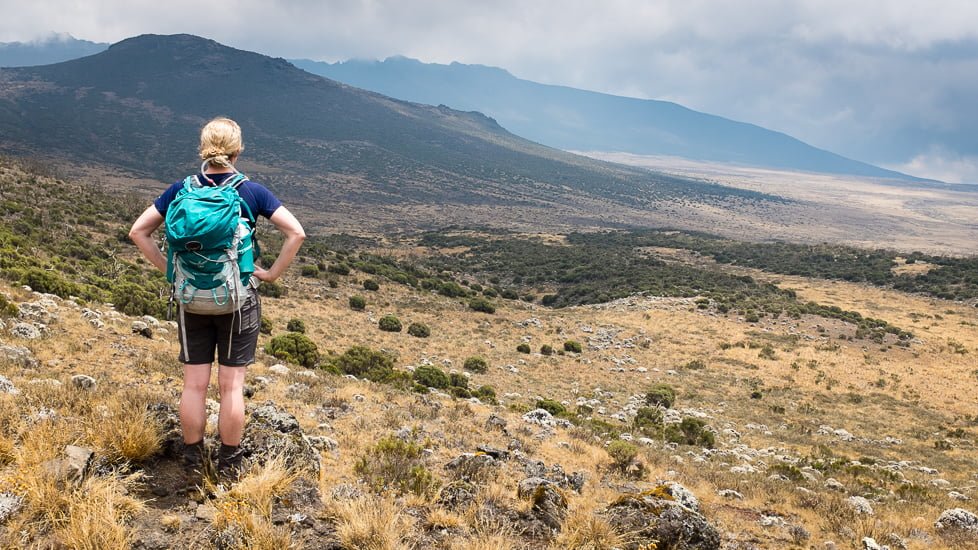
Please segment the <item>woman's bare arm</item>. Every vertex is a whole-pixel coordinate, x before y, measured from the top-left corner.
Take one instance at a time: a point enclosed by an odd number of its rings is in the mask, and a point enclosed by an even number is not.
[[[280,206],[269,219],[285,236],[285,240],[277,257],[271,267],[264,269],[256,266],[254,275],[262,281],[273,282],[281,276],[294,259],[306,235],[300,223],[286,207]]]
[[[151,205],[144,211],[134,223],[129,233],[130,238],[146,258],[156,267],[161,271],[165,273],[167,269],[167,262],[161,251],[152,236],[155,230],[163,223],[164,219],[162,215],[158,212],[155,206]]]

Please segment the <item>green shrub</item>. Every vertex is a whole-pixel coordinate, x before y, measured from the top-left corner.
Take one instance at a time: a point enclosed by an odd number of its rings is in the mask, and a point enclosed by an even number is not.
[[[288,321],[286,329],[288,332],[303,333],[303,335],[306,331],[306,327],[304,321],[300,319],[293,318]]]
[[[676,392],[670,385],[662,383],[657,383],[650,387],[646,394],[646,403],[652,406],[660,406],[664,408],[671,408],[675,402],[676,396]]]
[[[701,359],[696,359],[690,361],[684,365],[684,368],[691,370],[701,370],[706,368],[706,362]]]
[[[303,265],[300,274],[304,277],[317,278],[320,272],[318,267],[315,265]]]
[[[350,308],[357,311],[361,311],[365,309],[366,305],[366,301],[364,297],[358,295],[354,295],[349,298],[349,304]]]
[[[495,308],[490,301],[484,298],[480,297],[475,297],[470,300],[468,305],[470,309],[479,312],[483,312],[489,314],[495,313]]]
[[[468,295],[468,291],[463,287],[452,281],[443,282],[437,283],[437,292],[441,295],[454,298],[455,297],[463,297]]]
[[[156,292],[152,292],[141,286],[133,283],[122,283],[114,287],[112,294],[112,302],[117,310],[127,315],[134,316],[151,315],[157,317],[163,317],[166,313],[166,304]]]
[[[365,290],[372,291],[379,291],[379,285],[376,280],[371,279],[367,279],[363,281],[362,285]]]
[[[382,331],[393,332],[399,332],[403,329],[400,321],[394,314],[387,314],[378,321],[378,326]]]
[[[273,328],[273,324],[266,316],[262,316],[260,320],[260,333],[268,335],[272,333]]]
[[[547,410],[550,413],[555,416],[566,413],[566,408],[558,401],[546,398],[535,401],[535,408]]]
[[[329,278],[327,282],[328,286],[332,289],[334,289],[338,288],[339,284],[337,280],[333,278]]]
[[[494,298],[498,296],[498,292],[495,289],[486,287],[488,288],[483,289],[482,294],[487,298]]]
[[[638,454],[638,447],[632,443],[622,440],[614,440],[607,446],[606,450],[612,460],[612,467],[617,470],[624,472],[635,460]]]
[[[7,299],[5,295],[0,294],[0,317],[16,317],[19,315],[19,311],[18,307]]]
[[[73,296],[81,295],[82,291],[79,285],[66,280],[60,273],[37,268],[30,268],[21,275],[19,283],[30,286],[32,290],[37,292],[53,294],[63,298],[67,298]]]
[[[467,399],[472,397],[471,391],[467,388],[455,386],[448,387],[449,394],[456,398],[463,399]]]
[[[330,273],[332,273],[345,276],[350,274],[350,267],[344,263],[340,262],[338,263],[334,263],[329,265],[327,269]]]
[[[282,360],[300,365],[309,368],[315,366],[319,359],[319,355],[317,347],[315,343],[303,334],[295,332],[290,332],[286,334],[274,337],[266,346],[265,351],[269,354]]]
[[[262,281],[259,285],[258,289],[258,293],[262,296],[274,298],[279,298],[285,295],[285,288],[278,283]]]
[[[473,392],[473,395],[485,403],[496,405],[498,403],[495,390],[492,386],[486,385],[482,385]]]
[[[706,429],[704,421],[696,418],[685,417],[678,426],[673,424],[666,427],[665,434],[667,441],[678,444],[695,445],[707,448],[712,448],[715,444],[715,435],[710,431]]]
[[[565,351],[570,352],[578,353],[582,353],[582,345],[578,342],[574,340],[566,340],[563,346]]]
[[[528,354],[532,351],[531,350],[530,346],[526,343],[522,343],[517,346],[516,350],[521,353]]]
[[[488,362],[483,358],[474,356],[466,359],[463,364],[463,368],[466,370],[477,373],[486,373],[488,370]]]
[[[450,383],[450,379],[448,375],[438,367],[427,365],[417,366],[413,374],[413,379],[417,382],[423,385],[439,389],[443,389],[449,387]]]
[[[659,408],[651,407],[640,407],[637,412],[633,422],[635,427],[644,431],[654,431],[663,427],[663,413]]]
[[[455,387],[468,388],[469,380],[464,374],[456,372],[449,373],[449,386]]]
[[[358,458],[354,466],[354,471],[375,491],[380,492],[391,490],[401,493],[411,493],[421,496],[433,494],[438,484],[431,472],[425,467],[423,459],[423,448],[418,444],[392,436],[387,436],[379,441]]]
[[[554,354],[554,350],[552,346],[548,344],[543,344],[540,349],[540,353],[545,356],[549,356]]]
[[[425,323],[415,322],[410,324],[407,330],[408,334],[415,337],[422,338],[426,338],[430,336],[430,329]]]
[[[388,355],[382,352],[373,350],[364,346],[353,346],[332,361],[333,365],[339,369],[343,374],[347,374],[377,382],[389,381],[393,374],[393,359]]]

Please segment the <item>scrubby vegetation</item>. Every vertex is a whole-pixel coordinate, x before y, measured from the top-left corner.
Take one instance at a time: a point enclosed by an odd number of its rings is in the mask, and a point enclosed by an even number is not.
[[[427,324],[417,322],[412,322],[408,327],[407,331],[409,335],[419,338],[427,338],[431,335],[431,331]]]
[[[466,359],[463,364],[463,369],[473,372],[482,374],[488,372],[488,363],[484,357],[473,356]]]
[[[394,314],[388,314],[379,319],[378,326],[382,331],[389,332],[400,332],[402,329],[402,325],[399,319]]]
[[[300,332],[290,332],[275,337],[267,344],[265,350],[268,354],[288,362],[294,363],[309,368],[313,367],[319,362],[319,353],[315,342]]]

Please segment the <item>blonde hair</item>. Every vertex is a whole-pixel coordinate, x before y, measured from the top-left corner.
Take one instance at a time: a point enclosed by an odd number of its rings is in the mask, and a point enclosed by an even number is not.
[[[208,122],[201,130],[199,152],[201,160],[206,164],[234,169],[230,157],[239,155],[244,149],[240,126],[234,121],[225,117],[217,117]]]

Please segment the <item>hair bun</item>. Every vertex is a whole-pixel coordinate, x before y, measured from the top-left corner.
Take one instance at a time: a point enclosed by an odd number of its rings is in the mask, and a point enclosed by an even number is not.
[[[222,149],[214,146],[205,148],[201,151],[200,155],[202,160],[206,160],[227,155]]]

